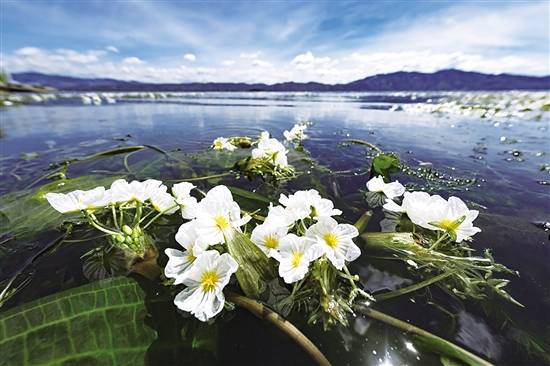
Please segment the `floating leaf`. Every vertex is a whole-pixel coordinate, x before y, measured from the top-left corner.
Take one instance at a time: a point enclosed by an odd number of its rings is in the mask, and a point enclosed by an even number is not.
[[[373,158],[371,168],[370,177],[379,176],[383,176],[385,181],[388,182],[390,181],[390,174],[396,172],[400,170],[400,163],[399,159],[396,155],[384,153],[382,153]]]
[[[0,314],[0,353],[2,357],[1,364],[8,365],[38,364],[42,365],[73,364],[126,365],[144,365],[144,356],[149,346],[156,338],[156,332],[144,324],[146,309],[144,303],[145,294],[134,280],[123,277],[97,282],[58,293],[20,306]]]

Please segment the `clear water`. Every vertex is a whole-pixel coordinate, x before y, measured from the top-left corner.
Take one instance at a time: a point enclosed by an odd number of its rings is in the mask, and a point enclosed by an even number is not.
[[[544,364],[541,359],[530,355],[517,340],[519,334],[529,334],[540,342],[550,333],[550,245],[548,233],[532,223],[550,221],[550,170],[545,168],[550,162],[550,125],[548,112],[538,111],[519,112],[526,100],[537,100],[537,108],[548,101],[548,93],[502,93],[489,95],[507,112],[482,118],[476,113],[465,113],[463,108],[444,108],[433,114],[434,104],[455,100],[465,104],[479,99],[480,93],[439,95],[405,93],[391,94],[239,93],[188,93],[153,100],[149,95],[119,96],[117,104],[83,105],[78,96],[69,94],[48,102],[1,108],[1,161],[0,192],[4,194],[22,189],[42,174],[49,163],[125,145],[149,144],[171,151],[195,152],[206,149],[217,136],[256,135],[266,129],[278,138],[297,121],[307,120],[313,122],[304,145],[314,159],[334,172],[320,178],[335,201],[345,201],[356,209],[344,213],[351,222],[369,208],[359,193],[368,178],[362,174],[370,165],[364,146],[341,147],[339,143],[348,138],[367,140],[384,150],[398,153],[403,161],[414,168],[429,165],[448,176],[475,179],[475,185],[455,188],[437,187],[436,192],[444,196],[456,195],[482,210],[476,225],[483,229],[472,244],[475,249],[492,248],[495,260],[521,272],[521,277],[512,278],[508,291],[526,307],[519,308],[501,301],[490,301],[486,306],[449,299],[435,290],[428,299],[423,292],[376,304],[377,308],[455,342],[501,365]],[[218,323],[219,347],[215,356],[189,352],[174,352],[168,331],[161,332],[142,357],[149,365],[184,364],[191,359],[204,364],[280,364],[303,365],[312,361],[282,335],[241,310],[232,321]],[[308,327],[295,315],[293,319],[311,337],[334,364],[403,364],[416,365],[439,364],[436,356],[407,350],[408,335],[361,316],[352,319],[350,328],[338,328],[326,333],[319,326]],[[28,262],[55,236],[56,232],[45,232],[22,244],[20,249],[0,255],[0,281],[6,280],[24,266],[31,275],[31,281],[5,304],[5,309],[66,289],[87,283],[78,257],[91,246],[64,246]],[[352,265],[371,291],[396,287],[408,279],[403,267],[364,255]],[[98,163],[70,169],[71,176],[87,173],[86,169],[113,171],[119,168]],[[157,312],[157,320],[173,321],[175,310],[167,305]],[[260,183],[241,180],[231,183],[252,189]],[[156,178],[177,179],[173,172],[162,170]],[[514,326],[503,326],[501,312],[513,320]],[[380,230],[376,215],[367,228],[372,231]],[[409,176],[397,174],[401,182],[414,182]],[[152,152],[139,155],[136,160],[151,158]],[[291,184],[296,189],[310,188]]]

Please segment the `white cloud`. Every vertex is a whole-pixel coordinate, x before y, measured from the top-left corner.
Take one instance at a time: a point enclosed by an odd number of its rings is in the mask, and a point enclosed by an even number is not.
[[[62,49],[48,50],[32,47],[24,47],[13,51],[14,59],[18,60],[21,64],[30,63],[33,65],[40,65],[41,61],[45,64],[60,64],[67,63],[88,64],[100,61],[100,58],[106,54],[106,51],[102,50],[91,50],[83,52],[67,49]]]
[[[24,57],[33,57],[38,56],[41,54],[42,50],[34,47],[24,47],[14,51],[14,55]]]
[[[258,51],[256,52],[248,53],[246,52],[240,53],[239,57],[245,59],[254,59],[258,58],[261,53],[262,52]]]
[[[258,67],[265,68],[272,67],[273,65],[273,64],[267,61],[255,59],[252,63],[253,66]]]
[[[493,50],[524,46],[528,43],[548,44],[548,4],[544,2],[534,3],[525,2],[502,8],[496,8],[492,6],[477,6],[473,4],[468,4],[450,7],[436,14],[432,15],[417,17],[412,21],[408,20],[400,20],[388,26],[386,32],[368,41],[365,49],[380,51],[403,51],[409,49],[419,50],[444,51],[476,52],[486,54]]]
[[[183,56],[185,60],[193,62],[196,60],[196,56],[195,55],[191,53],[188,53]]]
[[[138,65],[143,64],[146,62],[136,57],[127,57],[122,60],[123,63],[129,65]]]
[[[117,53],[119,53],[119,51],[117,47],[113,46],[108,46],[104,48],[106,49],[106,50],[110,52]]]
[[[328,67],[333,65],[337,63],[337,61],[333,60],[329,57],[316,57],[309,51],[305,53],[298,55],[291,61],[291,65],[293,65],[298,69],[307,69],[321,67]]]
[[[231,66],[235,64],[235,61],[233,60],[225,60],[220,63],[224,66]]]

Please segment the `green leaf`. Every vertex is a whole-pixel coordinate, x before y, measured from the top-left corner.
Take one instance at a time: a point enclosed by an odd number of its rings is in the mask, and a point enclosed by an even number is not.
[[[69,221],[80,216],[80,213],[68,214],[62,215],[51,207],[44,197],[47,192],[67,192],[78,189],[84,190],[93,188],[97,186],[107,186],[121,176],[104,177],[102,176],[82,176],[77,178],[60,180],[52,182],[43,186],[36,190],[26,190],[10,193],[5,195],[0,198],[0,216],[3,218],[0,221],[0,235],[17,236],[19,239],[28,237],[45,230],[58,226],[65,221]]]
[[[257,193],[246,190],[236,187],[228,186],[229,189],[233,195],[251,200],[261,202],[267,203],[267,204],[271,203],[271,200],[266,197],[261,195]]]
[[[134,280],[122,277],[97,282],[58,293],[17,307],[0,314],[0,365],[21,365],[32,364],[49,365],[72,364],[123,365],[144,365],[144,354],[156,337],[156,332],[144,324],[146,309],[144,303],[145,294]]]
[[[400,170],[400,163],[399,159],[396,155],[390,154],[382,153],[373,158],[371,168],[370,177],[379,176],[383,176],[385,181],[388,182],[390,181],[390,173],[394,173]]]
[[[459,361],[454,358],[450,358],[446,356],[441,356],[440,359],[442,365],[445,366],[465,366],[465,364]]]
[[[227,244],[228,250],[232,257],[236,260],[239,265],[236,275],[239,284],[246,296],[256,299],[259,297],[263,289],[267,283],[276,277],[276,272],[269,259],[249,238],[242,233],[235,231],[233,236],[227,240]]]
[[[380,192],[370,192],[370,191],[365,193],[365,198],[367,203],[370,208],[375,208],[383,206],[385,203],[387,198],[384,193]]]

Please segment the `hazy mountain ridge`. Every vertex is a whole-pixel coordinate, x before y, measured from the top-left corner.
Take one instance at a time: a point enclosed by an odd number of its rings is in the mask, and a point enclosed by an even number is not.
[[[45,74],[34,72],[24,72],[12,74],[12,79],[20,83],[49,86],[64,91],[161,91],[170,92],[193,91],[201,92],[218,91],[233,91],[237,92],[252,91],[363,91],[461,91],[486,90],[490,91],[501,90],[550,90],[550,76],[539,77],[505,74],[488,74],[450,69],[438,71],[433,73],[407,72],[398,72],[386,74],[379,74],[345,84],[325,84],[314,82],[303,83],[289,82],[272,84],[256,83],[223,83],[219,82],[163,83],[149,83],[133,81],[127,81],[105,78],[83,78]]]

